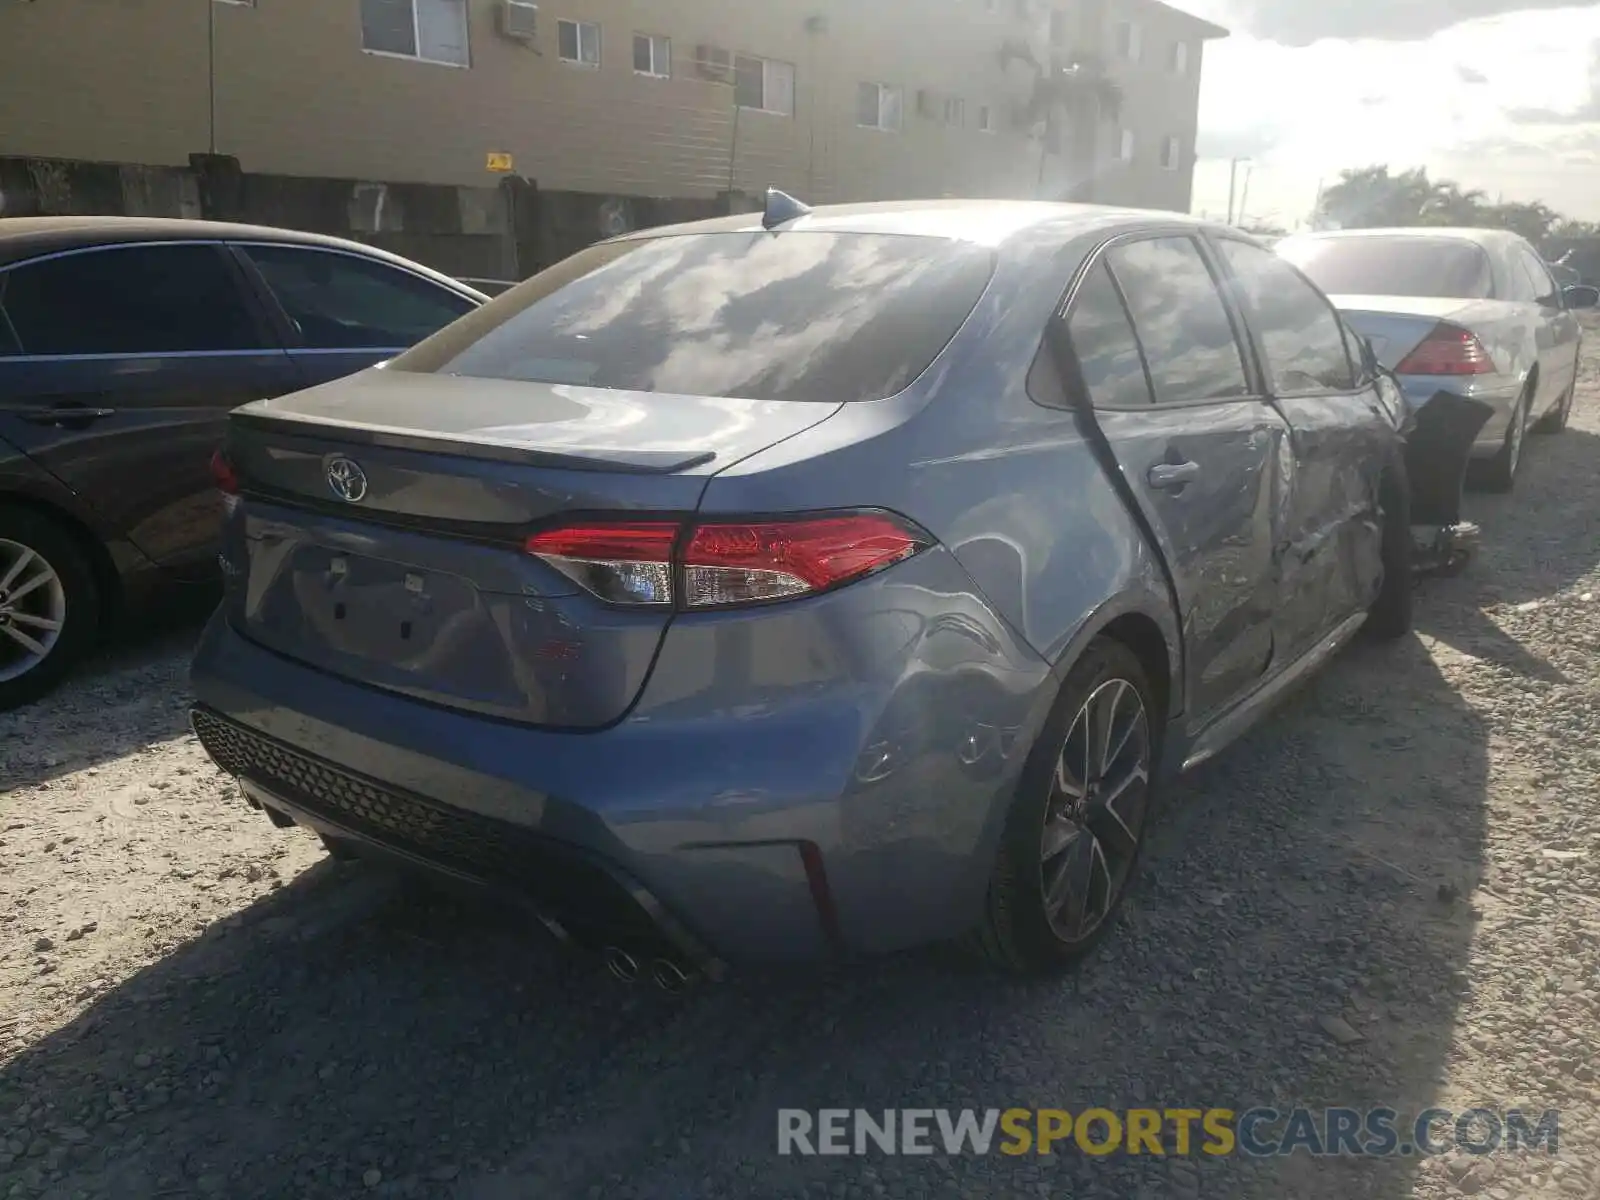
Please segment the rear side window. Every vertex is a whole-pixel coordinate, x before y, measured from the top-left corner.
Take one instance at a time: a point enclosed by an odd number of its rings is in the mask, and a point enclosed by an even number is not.
[[[1151,395],[1137,340],[1117,288],[1103,263],[1092,269],[1076,292],[1066,327],[1090,397],[1096,407],[1123,408],[1150,405]]]
[[[251,259],[298,332],[304,346],[313,349],[403,349],[427,337],[476,307],[473,301],[411,273],[359,256],[298,247],[254,245],[240,248]]]
[[[1354,377],[1339,319],[1331,305],[1289,264],[1263,248],[1224,238],[1219,247],[1232,273],[1238,297],[1259,340],[1275,395],[1353,388]]]
[[[70,254],[12,268],[0,275],[0,304],[18,351],[26,355],[81,355],[235,351],[261,348],[263,343],[248,305],[220,248],[207,243],[124,247]]]
[[[1560,291],[1542,260],[1532,251],[1518,247],[1513,252],[1513,260],[1519,264],[1528,281],[1531,291],[1530,300],[1545,302],[1552,301],[1559,295]]]
[[[1493,290],[1492,266],[1486,251],[1474,243],[1457,238],[1385,234],[1368,236],[1287,239],[1276,247],[1278,253],[1305,273],[1322,291],[1331,296],[1360,295],[1474,299],[1491,297]]]
[[[1222,298],[1195,242],[1189,237],[1168,237],[1127,243],[1110,250],[1108,262],[1125,296],[1148,367],[1157,403],[1230,399],[1249,395],[1241,352]]]
[[[389,369],[637,391],[762,400],[834,402],[881,399],[903,390],[930,365],[970,314],[994,271],[991,251],[968,243],[920,236],[792,231],[689,234],[607,243],[586,250],[523,283],[473,316],[391,362]]]

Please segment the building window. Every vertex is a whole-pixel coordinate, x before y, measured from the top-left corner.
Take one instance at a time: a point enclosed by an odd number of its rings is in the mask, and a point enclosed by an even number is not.
[[[1116,56],[1131,62],[1139,61],[1142,54],[1142,30],[1136,22],[1119,22],[1116,26]]]
[[[640,34],[634,34],[634,68],[637,73],[658,78],[669,78],[671,74],[670,40],[666,37]]]
[[[566,20],[557,20],[558,56],[562,61],[585,67],[596,68],[600,65],[600,27],[597,23]]]
[[[369,52],[394,55],[448,65],[469,66],[467,0],[361,0],[360,9],[363,49]]]
[[[857,122],[859,126],[886,131],[898,131],[901,127],[902,105],[902,95],[900,87],[863,81],[858,88],[858,105]]]
[[[947,97],[944,101],[943,110],[943,120],[945,125],[959,128],[965,126],[965,103],[962,97]]]
[[[1170,69],[1173,74],[1181,76],[1187,74],[1189,63],[1189,45],[1183,41],[1173,44],[1170,65]]]
[[[735,101],[738,107],[792,117],[794,108],[795,68],[789,63],[741,55],[735,57]]]
[[[1169,136],[1164,138],[1162,146],[1161,163],[1162,167],[1169,171],[1177,171],[1180,167],[1182,158],[1181,141],[1177,136]]]
[[[1135,134],[1131,129],[1123,129],[1120,134],[1119,157],[1121,162],[1130,163],[1134,160],[1135,152]]]
[[[977,111],[977,127],[980,132],[990,133],[994,131],[993,118],[991,107],[987,105],[980,105]]]

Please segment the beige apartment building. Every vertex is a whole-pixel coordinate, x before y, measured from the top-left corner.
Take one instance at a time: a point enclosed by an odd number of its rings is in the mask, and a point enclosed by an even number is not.
[[[1199,82],[1205,42],[1226,32],[1155,0],[25,0],[0,0],[0,156],[182,167],[199,151],[233,156],[245,171],[342,179],[485,186],[506,168],[546,189],[657,197],[705,197],[777,186],[812,202],[937,196],[1080,197],[1186,211],[1190,200]],[[1040,74],[1078,69],[1055,103],[1040,104]],[[1089,78],[1114,80],[1121,104],[1095,108]]]

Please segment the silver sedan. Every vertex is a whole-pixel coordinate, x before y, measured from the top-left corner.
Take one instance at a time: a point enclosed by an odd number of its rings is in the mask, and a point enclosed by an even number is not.
[[[1521,461],[1524,436],[1529,427],[1554,432],[1565,428],[1571,408],[1582,331],[1573,310],[1600,304],[1600,291],[1580,284],[1562,288],[1528,240],[1507,231],[1439,228],[1354,230],[1301,235],[1280,241],[1275,250],[1309,276],[1343,312],[1352,328],[1369,340],[1379,362],[1399,376],[1409,401],[1418,407],[1442,389],[1490,402],[1495,410],[1474,448],[1475,480],[1489,490],[1510,491]]]

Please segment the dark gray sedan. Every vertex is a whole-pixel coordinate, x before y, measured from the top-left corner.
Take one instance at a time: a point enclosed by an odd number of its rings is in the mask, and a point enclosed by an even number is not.
[[[481,304],[487,297],[432,270],[372,247],[295,231],[197,221],[110,217],[0,218],[0,710],[28,701],[58,682],[106,624],[183,586],[214,579],[221,512],[208,468],[227,412],[236,405],[337,378],[397,353]]]
[[[225,546],[229,591],[196,652],[194,725],[206,749],[268,816],[318,830],[335,852],[397,857],[525,899],[558,931],[607,950],[614,971],[669,982],[732,960],[877,952],[965,933],[1006,968],[1040,972],[1074,959],[1104,935],[1135,868],[1157,782],[1218,752],[1361,629],[1396,638],[1410,626],[1410,550],[1397,388],[1378,377],[1326,298],[1290,265],[1231,229],[1178,216],[1042,203],[949,202],[805,209],[776,196],[768,213],[638,233],[592,247],[526,282],[377,370],[235,412],[218,481],[232,496]]]

